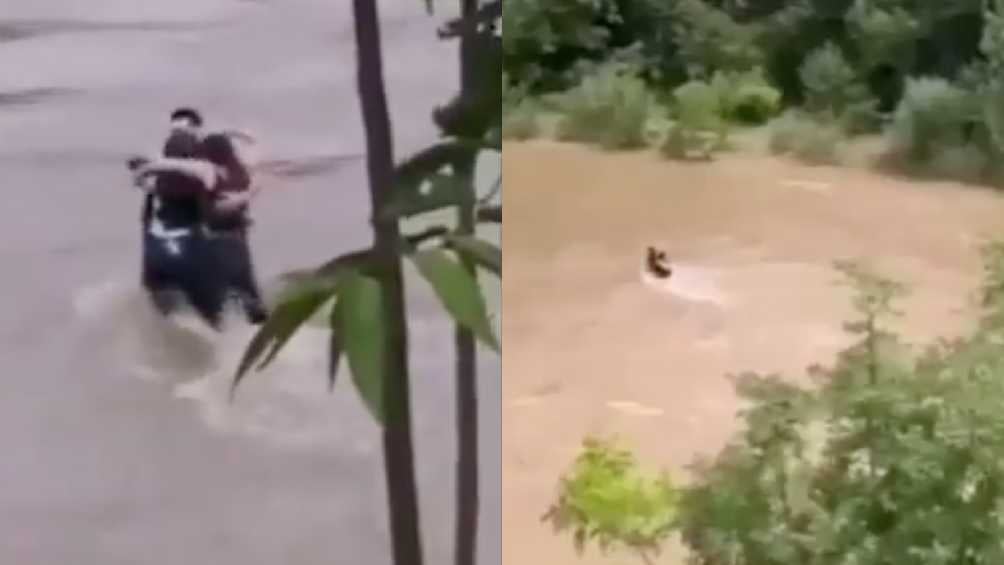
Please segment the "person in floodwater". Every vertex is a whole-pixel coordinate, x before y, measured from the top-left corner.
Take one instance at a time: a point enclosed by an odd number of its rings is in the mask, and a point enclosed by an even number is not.
[[[137,178],[178,174],[200,183],[201,193],[208,196],[200,209],[208,244],[207,249],[213,263],[201,276],[206,279],[220,280],[225,292],[230,291],[237,292],[249,321],[254,324],[261,324],[268,317],[254,273],[246,232],[251,224],[248,214],[249,203],[259,189],[252,185],[249,171],[238,155],[230,138],[224,134],[211,134],[201,142],[198,160],[170,158],[163,158],[141,164],[136,171]],[[217,278],[212,273],[220,273]]]
[[[247,165],[240,158],[229,136],[224,134],[211,134],[204,139],[202,145],[203,156],[210,162],[222,168],[227,173],[220,178],[213,191],[214,201],[208,212],[207,222],[221,266],[227,274],[228,287],[237,292],[249,322],[253,324],[263,323],[268,316],[254,270],[248,236],[248,231],[252,223],[249,214],[250,203],[260,190],[260,186],[253,184]]]
[[[205,213],[209,196],[205,186],[196,179],[176,171],[165,171],[161,174],[144,173],[148,160],[134,158],[129,164],[137,175],[136,182],[147,190],[142,218],[143,234],[142,284],[148,292],[155,307],[162,315],[169,315],[179,308],[179,295],[183,296],[202,318],[214,328],[219,328],[225,296],[225,287],[222,276],[207,276],[215,267],[215,255],[205,229]],[[178,109],[172,115],[172,128],[163,150],[164,159],[197,163],[202,154],[199,128],[202,124],[201,116],[193,109]],[[144,187],[144,180],[152,179],[152,183]]]

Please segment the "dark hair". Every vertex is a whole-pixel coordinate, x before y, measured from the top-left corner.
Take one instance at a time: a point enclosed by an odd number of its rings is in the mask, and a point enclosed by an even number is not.
[[[196,135],[186,131],[175,131],[170,135],[165,144],[163,150],[163,156],[171,158],[198,158],[201,153],[201,146],[200,141]]]
[[[238,157],[232,141],[227,135],[220,133],[215,133],[207,136],[202,140],[201,149],[201,156],[215,165],[225,168],[231,176],[231,182],[237,185],[247,185],[250,181],[250,173]]]
[[[185,119],[190,121],[195,127],[201,127],[203,124],[203,120],[201,114],[196,109],[189,107],[182,107],[173,111],[170,118],[173,121]]]
[[[205,137],[202,142],[202,152],[204,157],[214,164],[221,166],[228,166],[237,161],[236,151],[230,138],[223,134],[215,133]]]

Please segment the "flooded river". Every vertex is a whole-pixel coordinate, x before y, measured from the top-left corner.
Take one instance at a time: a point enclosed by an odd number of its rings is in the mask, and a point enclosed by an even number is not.
[[[126,155],[158,149],[170,110],[181,104],[201,107],[212,125],[245,128],[261,137],[261,156],[300,164],[301,174],[272,178],[256,206],[254,240],[258,269],[267,287],[285,270],[311,264],[369,243],[362,132],[356,97],[350,3],[315,0],[189,0],[169,2],[122,0],[0,0],[0,169],[7,198],[0,211],[2,377],[0,387],[0,563],[31,565],[164,565],[171,564],[254,565],[389,562],[378,433],[345,379],[334,396],[325,393],[323,333],[308,329],[270,371],[252,377],[233,405],[227,403],[226,384],[251,329],[237,325],[219,337],[192,327],[166,325],[150,315],[138,287],[140,198],[130,188],[123,166]],[[451,331],[428,290],[416,282],[411,288],[420,477],[429,563],[446,562],[451,549],[453,473]],[[434,42],[436,20],[424,16],[422,1],[383,3],[387,68],[399,152],[404,155],[433,139],[429,110],[449,96],[455,83],[454,46]],[[482,362],[484,497],[481,564],[500,563],[500,359],[486,354]],[[500,308],[498,284],[488,293],[494,309]]]
[[[577,558],[570,537],[558,537],[539,519],[553,499],[559,476],[568,468],[586,434],[616,435],[637,451],[645,465],[670,469],[678,479],[696,455],[716,453],[735,429],[734,415],[738,405],[727,375],[751,370],[803,379],[806,365],[828,361],[846,341],[840,326],[850,313],[848,291],[830,265],[837,259],[859,259],[913,287],[900,328],[913,342],[962,331],[973,321],[972,296],[981,275],[976,247],[985,236],[1004,236],[1004,199],[991,191],[948,183],[910,182],[855,169],[813,168],[766,156],[731,154],[708,164],[673,163],[645,154],[608,154],[580,147],[539,142],[506,145],[504,167],[508,188],[503,330],[507,334],[504,401],[504,564],[592,565],[633,562],[630,555],[603,559],[592,552]],[[668,283],[643,276],[642,264],[648,245],[666,250],[676,270]],[[672,550],[657,563],[675,565],[684,561]]]

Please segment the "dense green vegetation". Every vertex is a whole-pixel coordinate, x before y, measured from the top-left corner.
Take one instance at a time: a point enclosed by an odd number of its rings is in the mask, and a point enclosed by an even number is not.
[[[796,111],[770,127],[782,129],[775,149],[825,163],[837,160],[841,143],[854,135],[884,133],[889,137],[887,162],[912,172],[990,182],[1000,178],[999,159],[1004,143],[1004,86],[999,78],[1004,67],[1004,27],[999,0],[509,0],[503,25],[503,70],[507,85],[504,98],[506,138],[524,139],[547,133],[539,117],[545,113],[557,117],[557,137],[621,149],[647,144],[659,146],[665,155],[676,158],[704,158],[727,145],[729,128],[769,121],[785,110]],[[793,128],[808,134],[810,141],[788,139]]]
[[[939,341],[920,351],[902,342],[890,328],[896,301],[907,289],[850,263],[838,266],[856,292],[853,302],[858,316],[845,326],[854,341],[828,365],[809,368],[808,378],[815,386],[801,387],[774,375],[744,375],[736,379],[738,392],[746,401],[742,429],[716,458],[696,464],[692,483],[675,489],[666,479],[646,477],[628,454],[611,444],[592,441],[560,485],[558,501],[547,517],[562,531],[573,531],[580,547],[595,542],[602,548],[632,548],[644,561],[676,531],[691,554],[691,563],[704,565],[985,564],[1004,562],[1004,473],[1004,415],[998,406],[1004,391],[1004,356],[999,352],[1004,339],[1004,244],[986,246],[982,317],[967,337]]]

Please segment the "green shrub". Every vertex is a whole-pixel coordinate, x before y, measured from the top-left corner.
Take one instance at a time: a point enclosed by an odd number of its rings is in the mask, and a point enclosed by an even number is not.
[[[878,110],[878,101],[870,99],[849,104],[838,118],[840,127],[844,134],[850,136],[877,133],[882,130],[884,117]]]
[[[826,122],[791,110],[770,123],[769,148],[773,154],[789,155],[811,164],[838,164],[841,160],[844,144],[844,137],[840,128],[835,124]]]
[[[503,111],[501,134],[504,139],[521,140],[531,139],[539,136],[541,132],[538,120],[539,109],[537,104],[527,95],[527,90],[525,86],[512,84],[507,75],[503,73],[502,107]]]
[[[673,95],[675,114],[678,121],[691,128],[713,130],[718,129],[721,123],[725,121],[725,107],[717,89],[705,82],[696,80],[687,82],[674,90]]]
[[[557,129],[558,139],[596,144],[608,149],[630,149],[644,146],[646,141],[646,124],[655,107],[655,102],[645,83],[634,73],[617,66],[604,66],[597,69],[595,73],[586,77],[580,85],[568,91],[550,98],[550,102],[562,116]]]
[[[928,174],[938,177],[973,183],[979,182],[985,179],[990,171],[991,162],[989,157],[985,151],[971,144],[947,147],[938,151],[924,170]]]
[[[676,514],[677,492],[666,474],[649,478],[640,471],[632,454],[608,441],[589,439],[585,443],[583,453],[577,458],[571,471],[561,479],[558,500],[544,516],[544,520],[551,523],[558,533],[571,531],[576,548],[581,554],[589,543],[595,543],[604,553],[614,550],[629,550],[647,562],[659,552],[660,547],[672,532]]]
[[[857,291],[854,302],[859,317],[846,327],[856,341],[829,366],[809,369],[818,387],[805,390],[774,377],[748,375],[739,380],[739,391],[749,406],[743,413],[744,429],[715,460],[696,466],[696,483],[684,491],[678,512],[683,539],[694,555],[693,563],[712,565],[866,564],[1001,563],[1004,556],[1004,467],[999,463],[1004,449],[1004,415],[998,406],[1004,391],[1004,361],[994,323],[986,323],[970,337],[933,346],[917,357],[888,330],[895,299],[904,293],[901,286],[848,264],[841,266]],[[988,283],[1004,280],[999,244],[995,253],[988,253]],[[997,286],[991,285],[987,295],[998,298]]]
[[[728,124],[724,116],[725,110],[719,90],[707,83],[695,80],[684,84],[673,91],[673,98],[675,121],[670,128],[660,150],[665,157],[675,159],[710,159],[715,152],[724,148],[728,142]]]
[[[828,43],[808,54],[798,71],[805,90],[807,108],[815,112],[827,112],[834,116],[839,116],[849,104],[867,99],[868,92],[858,81],[855,71],[847,61],[839,47],[832,43]]]
[[[503,117],[501,133],[503,139],[521,141],[532,139],[539,137],[542,133],[539,121],[539,109],[532,101],[526,100],[514,109],[506,113]]]
[[[778,113],[781,103],[781,93],[768,82],[761,68],[757,68],[742,72],[716,72],[711,82],[721,102],[723,116],[730,121],[749,124],[762,124]]]
[[[904,96],[894,115],[889,131],[891,153],[914,163],[928,163],[938,152],[965,145],[968,137],[967,131],[979,114],[978,100],[970,93],[961,89],[944,79],[923,77],[908,80]]]

